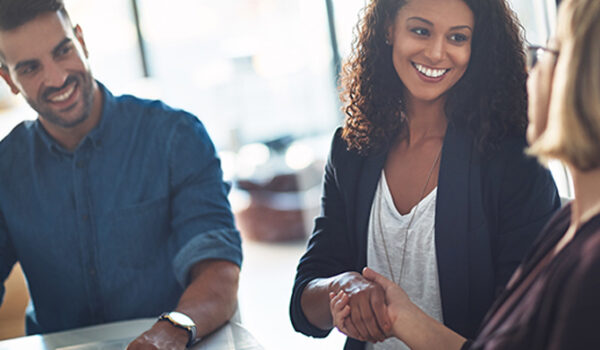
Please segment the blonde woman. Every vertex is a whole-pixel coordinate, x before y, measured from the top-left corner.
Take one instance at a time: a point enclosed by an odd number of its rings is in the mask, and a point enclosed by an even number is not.
[[[557,36],[547,47],[530,46],[530,75],[528,86],[530,96],[528,138],[531,145],[529,152],[543,160],[549,158],[559,159],[569,167],[574,181],[575,199],[554,216],[534,248],[527,256],[489,312],[474,341],[468,341],[428,316],[412,303],[402,289],[372,270],[366,268],[363,276],[382,285],[386,294],[388,312],[393,324],[393,334],[404,341],[413,349],[562,349],[600,349],[600,51],[600,0],[566,0],[560,7]],[[349,309],[346,295],[340,293],[332,301],[332,307],[336,310],[335,323],[342,328]]]

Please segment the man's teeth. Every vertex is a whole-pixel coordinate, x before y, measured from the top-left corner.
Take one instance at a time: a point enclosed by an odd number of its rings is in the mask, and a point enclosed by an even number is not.
[[[432,78],[436,78],[441,76],[446,73],[449,69],[433,69],[427,68],[424,66],[415,63],[414,65],[420,73]]]
[[[72,84],[68,90],[64,92],[64,93],[57,96],[52,97],[50,100],[50,101],[55,102],[62,102],[66,100],[70,97],[73,92],[75,88],[75,84]]]

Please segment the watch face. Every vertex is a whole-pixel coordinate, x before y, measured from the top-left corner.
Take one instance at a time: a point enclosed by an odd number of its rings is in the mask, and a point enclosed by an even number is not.
[[[189,322],[191,321],[189,317],[180,313],[176,312],[172,312],[168,315],[173,321],[183,326],[190,327],[194,326],[194,324]]]

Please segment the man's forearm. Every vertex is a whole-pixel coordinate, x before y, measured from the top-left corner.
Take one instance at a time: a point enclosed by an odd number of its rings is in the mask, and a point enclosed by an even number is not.
[[[195,264],[190,271],[190,283],[184,292],[175,311],[180,312],[188,316],[194,321],[197,331],[197,337],[201,337],[214,331],[228,321],[233,315],[237,306],[237,295],[239,275],[239,268],[236,264],[222,260],[207,260]],[[186,330],[175,326],[166,320],[155,323],[151,329],[145,332],[128,345],[128,350],[162,349],[169,350],[180,350],[185,348],[190,336]]]
[[[214,331],[228,321],[234,315],[237,305],[237,295],[240,269],[237,265],[231,262],[223,260],[208,260],[197,263],[190,271],[190,283],[184,292],[175,311],[181,312],[189,316],[196,324],[198,336],[203,336]]]

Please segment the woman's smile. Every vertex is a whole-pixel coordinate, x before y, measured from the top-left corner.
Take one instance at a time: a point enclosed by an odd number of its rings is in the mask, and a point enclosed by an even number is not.
[[[419,63],[411,62],[412,65],[416,70],[418,74],[424,81],[429,82],[438,82],[444,79],[445,75],[452,69],[448,68],[433,68]]]

